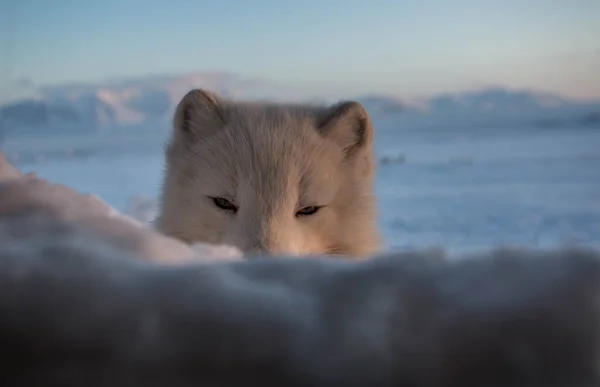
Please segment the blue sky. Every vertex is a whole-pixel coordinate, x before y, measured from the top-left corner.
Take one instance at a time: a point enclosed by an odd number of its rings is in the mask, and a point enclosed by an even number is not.
[[[346,93],[380,92],[409,97],[491,85],[544,89],[576,97],[600,97],[600,0],[374,0],[368,1],[344,0],[237,0],[137,0],[0,0],[0,77],[4,85],[4,99],[13,97],[28,86],[78,81],[99,81],[109,77],[214,70],[221,70],[280,81],[317,94],[333,89]]]

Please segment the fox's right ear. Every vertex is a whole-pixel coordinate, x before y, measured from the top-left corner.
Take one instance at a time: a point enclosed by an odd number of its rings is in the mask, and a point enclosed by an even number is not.
[[[213,92],[201,89],[193,89],[184,96],[177,106],[175,111],[173,123],[176,133],[192,139],[206,136],[221,128],[225,123],[225,109],[224,102]]]

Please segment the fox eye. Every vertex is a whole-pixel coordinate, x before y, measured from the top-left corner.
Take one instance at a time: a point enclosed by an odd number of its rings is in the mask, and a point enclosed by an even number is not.
[[[211,197],[212,200],[215,205],[216,206],[221,209],[227,211],[231,212],[235,214],[237,212],[238,208],[232,203],[226,199],[219,197]]]
[[[315,206],[309,206],[305,207],[296,212],[296,216],[307,216],[315,214],[321,207]]]

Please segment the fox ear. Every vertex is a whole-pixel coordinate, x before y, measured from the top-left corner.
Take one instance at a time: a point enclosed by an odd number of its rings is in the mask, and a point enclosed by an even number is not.
[[[351,156],[360,150],[370,147],[373,141],[374,129],[369,115],[363,105],[355,101],[343,101],[329,108],[321,117],[317,126],[318,131],[325,137],[330,139],[337,143],[343,150],[347,156]]]
[[[193,89],[186,94],[179,103],[176,108],[174,116],[174,129],[176,133],[193,139],[206,136],[221,128],[225,123],[225,115],[224,102],[213,92],[201,89]]]

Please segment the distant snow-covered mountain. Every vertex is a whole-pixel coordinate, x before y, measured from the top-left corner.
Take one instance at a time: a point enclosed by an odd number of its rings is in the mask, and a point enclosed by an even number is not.
[[[600,115],[600,101],[581,101],[571,100],[557,95],[528,90],[515,90],[499,87],[492,87],[465,92],[440,94],[427,99],[411,100],[401,100],[391,97],[376,97],[371,95],[365,98],[358,98],[374,115],[377,120],[403,128],[432,128],[501,127],[526,125],[543,127],[548,126],[573,125],[596,125],[600,124],[596,118]]]
[[[233,74],[213,72],[178,75],[165,75],[125,79],[112,79],[100,84],[73,84],[43,87],[32,98],[7,104],[1,107],[1,115],[4,126],[13,134],[88,132],[97,132],[105,130],[126,129],[136,128],[150,131],[163,130],[169,126],[175,106],[185,93],[193,88],[203,87],[228,97],[255,99],[280,99],[285,90],[265,81],[237,76]]]
[[[574,123],[581,118],[593,112],[600,112],[600,101],[574,101],[554,94],[523,90],[508,90],[504,88],[496,87],[482,90],[455,94],[447,94],[434,97],[430,102],[430,108],[439,118],[443,117],[452,121],[470,123],[526,124],[530,123],[536,125],[545,122],[571,121]]]
[[[119,130],[163,131],[169,128],[172,114],[176,104],[186,92],[195,87],[207,88],[227,97],[251,99],[298,101],[303,99],[300,94],[271,82],[224,73],[213,72],[107,80],[99,84],[74,84],[42,87],[33,98],[7,104],[1,107],[2,127],[11,134],[96,133]],[[403,128],[526,125],[555,126],[564,123],[599,124],[600,101],[580,102],[549,94],[523,90],[513,90],[500,87],[492,87],[479,90],[458,93],[438,95],[420,100],[405,100],[392,96],[369,94],[352,98],[362,103],[374,117],[375,121],[383,123],[385,127]]]

